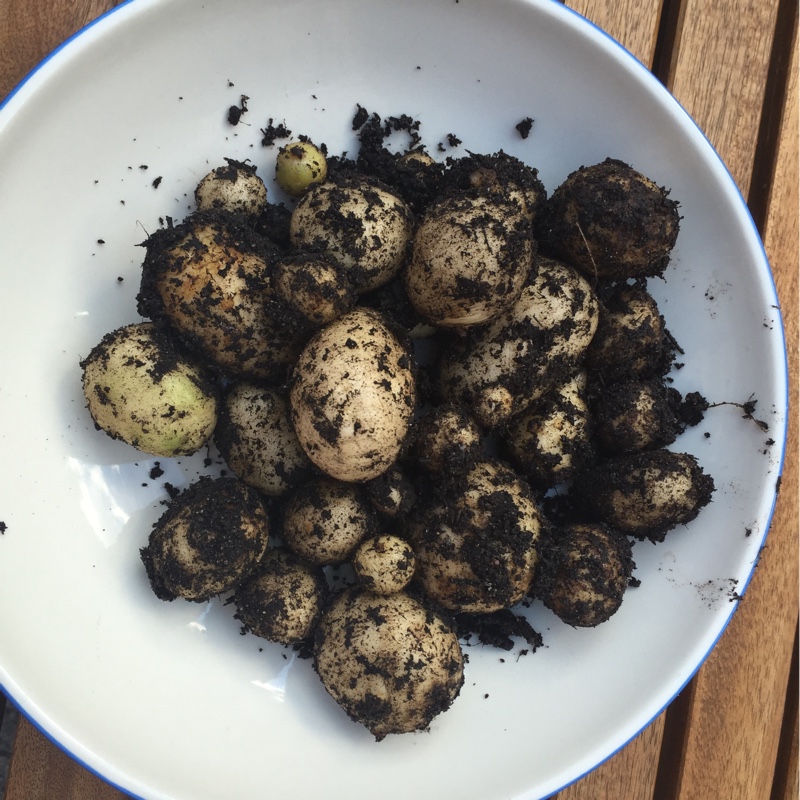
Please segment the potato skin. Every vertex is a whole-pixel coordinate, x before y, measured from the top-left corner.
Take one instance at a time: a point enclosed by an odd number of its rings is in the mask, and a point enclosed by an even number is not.
[[[417,573],[420,584],[427,596],[452,612],[489,613],[510,607],[521,600],[531,587],[539,557],[537,547],[542,527],[541,516],[529,486],[501,461],[477,461],[468,472],[438,486],[438,495],[412,515],[407,532],[417,558]]]
[[[301,445],[311,460],[326,474],[343,481],[363,482],[374,478],[386,471],[396,459],[405,441],[416,402],[415,384],[410,354],[385,323],[381,315],[374,310],[363,308],[348,313],[321,330],[308,344],[299,357],[291,377],[290,402],[293,423]]]
[[[660,449],[621,456],[603,461],[575,479],[573,490],[577,504],[589,518],[597,519],[630,536],[655,542],[663,541],[668,531],[695,519],[703,507],[710,502],[714,488],[713,478],[703,471],[693,455]]]
[[[277,249],[235,215],[223,212],[198,212],[179,225],[153,233],[145,242],[147,253],[143,263],[141,287],[137,297],[139,314],[169,324],[185,346],[202,357],[227,377],[277,382],[285,379],[287,372],[310,333],[304,319],[275,297],[271,284],[271,274]]]
[[[651,277],[663,273],[678,235],[680,217],[677,203],[669,199],[667,191],[622,161],[608,158],[601,163],[576,170],[555,190],[548,201],[543,215],[542,236],[547,248],[594,280]]]
[[[427,608],[403,591],[385,596],[347,589],[335,599],[324,615],[316,630],[314,650],[314,667],[327,690],[353,721],[363,724],[379,741],[391,734],[425,730],[436,716],[450,707],[463,685],[463,655],[455,631],[440,613]]]
[[[534,594],[564,622],[574,627],[593,627],[608,620],[620,607],[634,567],[630,541],[623,535],[600,523],[588,524],[574,523],[550,533],[548,546],[543,548],[541,565],[537,575]]]
[[[412,257],[405,273],[406,291],[412,304],[422,316],[438,327],[461,329],[488,322],[509,306],[519,294],[532,268],[535,249],[529,223],[516,204],[492,202],[490,198],[455,196],[440,201],[428,210],[418,226],[414,239]]]
[[[322,611],[327,592],[327,586],[322,571],[307,564],[289,552],[279,548],[269,548],[255,571],[236,590],[233,600],[237,610],[235,618],[242,622],[242,631],[285,645],[290,645],[304,641],[311,635]]]
[[[146,547],[142,548],[140,554],[155,595],[164,601],[179,597],[199,603],[237,586],[250,574],[266,550],[269,534],[267,512],[256,491],[233,478],[201,478],[172,500],[153,527]]]
[[[134,323],[106,334],[81,363],[83,390],[89,412],[97,428],[145,453],[169,457],[192,454],[202,447],[212,435],[218,420],[218,390],[203,367],[179,352],[170,337],[152,323]]]
[[[224,398],[213,439],[231,471],[242,481],[271,497],[282,496],[316,472],[300,444],[291,422],[288,399],[275,389],[242,382],[230,387]]]

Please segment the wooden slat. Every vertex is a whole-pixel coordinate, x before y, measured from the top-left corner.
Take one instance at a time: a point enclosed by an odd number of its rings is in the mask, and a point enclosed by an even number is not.
[[[748,194],[756,147],[764,88],[770,60],[773,33],[778,4],[777,0],[685,0],[674,54],[672,72],[667,78],[667,85],[713,143],[731,172],[744,196]]]
[[[598,2],[598,0],[568,0],[565,4],[595,24],[618,41],[644,64],[650,68],[654,57],[662,4],[662,0],[619,0],[619,2]]]
[[[722,640],[696,678],[693,690],[683,762],[678,776],[676,800],[715,798],[770,798],[781,730],[794,632],[797,622],[798,549],[797,538],[798,502],[798,434],[796,413],[790,417],[790,436],[781,495],[765,551],[744,600]],[[673,87],[686,108],[709,108],[701,124],[730,167],[741,188],[749,185],[762,99],[755,87],[764,85],[764,34],[747,34],[755,28],[771,30],[771,22],[762,15],[774,15],[774,4],[727,2],[714,12],[706,1],[692,2],[692,10],[687,9],[681,44],[687,55],[677,60]],[[797,75],[795,59],[769,207],[765,243],[775,274],[785,320],[791,365],[790,383],[797,399],[798,290],[797,285],[798,223]],[[709,98],[710,87],[720,84],[719,78],[710,74],[707,84],[697,74],[712,67],[715,58],[720,61],[718,69],[734,69],[753,78],[731,88],[731,97]],[[717,54],[699,63],[688,54],[693,39],[704,36],[708,48]]]
[[[113,0],[73,0],[69,2],[31,3],[27,0],[1,0],[5,7],[0,18],[0,98],[4,98],[21,79],[66,38],[103,13],[119,4]]]
[[[125,796],[82,768],[56,747],[24,719],[20,719],[7,787],[6,800],[124,800]]]

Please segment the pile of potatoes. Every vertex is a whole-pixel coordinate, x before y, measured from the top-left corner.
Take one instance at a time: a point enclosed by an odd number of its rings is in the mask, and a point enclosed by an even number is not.
[[[171,500],[140,553],[154,592],[163,600],[203,601],[227,593],[244,631],[285,645],[311,648],[314,668],[332,697],[377,738],[424,728],[458,696],[464,679],[463,619],[490,620],[521,603],[542,602],[570,626],[596,626],[615,614],[632,579],[634,540],[661,541],[668,531],[693,519],[710,500],[714,484],[692,455],[666,449],[686,427],[702,418],[702,397],[682,397],[667,380],[676,348],[645,282],[665,269],[678,233],[679,211],[667,192],[626,164],[612,159],[576,170],[549,197],[535,170],[504,153],[435,160],[424,150],[408,117],[383,119],[359,109],[360,149],[355,158],[333,157],[304,138],[280,148],[274,168],[286,202],[272,203],[254,165],[231,160],[206,175],[196,188],[196,212],[148,237],[137,306],[144,321],[109,332],[81,363],[86,404],[97,428],[147,453],[167,458],[192,453],[214,441],[230,472],[223,478],[202,478]],[[399,129],[412,136],[406,152],[391,152],[384,141]],[[343,564],[353,575],[342,587],[330,578]]]

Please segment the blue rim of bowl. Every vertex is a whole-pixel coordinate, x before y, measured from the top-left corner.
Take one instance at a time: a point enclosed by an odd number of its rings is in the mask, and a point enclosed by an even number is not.
[[[727,167],[706,135],[683,106],[646,66],[619,42],[598,26],[558,0],[511,0],[529,6],[541,1],[561,10],[553,13],[566,13],[567,17],[595,31],[608,43],[612,44],[617,53],[632,62],[643,79],[669,98],[705,141],[723,169],[745,212],[753,233],[760,246],[763,262],[771,285],[775,308],[780,322],[779,331],[783,357],[784,381],[784,410],[789,408],[789,388],[788,359],[783,318],[774,277],[761,236],[749,211],[746,201]],[[759,544],[759,556],[753,562],[744,584],[738,592],[739,598],[722,624],[710,647],[673,695],[661,706],[651,718],[618,747],[591,767],[547,795],[536,798],[520,795],[517,800],[545,800],[577,782],[614,757],[654,721],[675,699],[702,667],[726,630],[752,579],[773,520],[778,494],[776,489]],[[144,0],[123,0],[118,4],[90,22],[61,43],[24,76],[0,104],[0,114],[15,96],[46,66],[85,34],[118,12],[132,5],[141,5]],[[136,800],[147,800],[118,784],[76,755],[47,730],[8,693],[1,683],[0,688],[16,709],[38,731],[89,772],[119,791]],[[788,412],[783,420],[782,443],[776,482],[776,486],[780,481],[785,461],[788,418]]]

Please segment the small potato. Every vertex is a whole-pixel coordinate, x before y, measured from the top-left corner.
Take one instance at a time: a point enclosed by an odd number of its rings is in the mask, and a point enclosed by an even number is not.
[[[310,187],[324,182],[327,176],[327,160],[324,153],[309,141],[294,141],[280,148],[276,160],[275,174],[278,185],[292,197],[301,197]]]
[[[105,335],[81,363],[83,374],[82,383],[88,409],[96,426],[113,438],[121,440],[148,454],[170,457],[194,453],[208,441],[217,424],[218,406],[218,391],[203,368],[178,352],[172,340],[152,323],[138,323],[123,327]]]
[[[414,435],[414,453],[420,465],[430,472],[451,472],[462,471],[472,465],[482,453],[483,439],[481,430],[474,418],[466,408],[446,404],[428,411],[417,423]]]
[[[530,226],[518,206],[510,203],[497,203],[488,197],[447,197],[429,208],[418,226],[414,239],[412,257],[405,274],[406,288],[409,300],[419,313],[436,327],[463,329],[488,322],[510,306],[519,295],[532,267],[534,247]]]
[[[261,178],[256,175],[256,166],[226,158],[227,164],[216,168],[207,174],[198,184],[194,191],[198,211],[223,210],[255,218],[265,210],[267,202],[267,190]]]
[[[345,270],[321,256],[314,254],[301,254],[281,259],[276,265],[273,283],[276,294],[283,302],[303,316],[311,325],[321,326],[331,322],[351,309],[356,302],[356,291]]]
[[[138,297],[138,310],[144,316],[166,321],[177,332],[184,344],[206,359],[227,376],[272,381],[283,380],[309,334],[303,319],[275,298],[270,282],[277,249],[232,215],[221,212],[199,212],[176,227],[157,231],[146,240],[147,253],[143,264],[141,288]]]
[[[291,379],[290,399],[293,424],[302,446],[309,457],[324,473],[341,480],[362,482],[370,480],[385,472],[395,461],[406,439],[416,402],[415,384],[410,354],[388,327],[379,313],[361,307],[341,317],[320,331],[308,344],[295,364]]]
[[[141,557],[154,592],[161,600],[172,600],[179,597],[192,601],[200,602],[234,588],[249,576],[266,550],[269,534],[267,513],[257,493],[234,478],[207,479],[201,478],[172,500],[164,513],[153,526],[147,546],[141,549]]]
[[[558,385],[566,381],[578,370],[597,328],[598,320],[598,300],[589,283],[573,269],[551,259],[541,258],[537,270],[531,277],[512,306],[488,325],[476,329],[460,340],[454,340],[444,350],[439,364],[438,389],[445,402],[456,403],[469,407],[479,422],[487,428],[495,428]]]
[[[288,500],[283,516],[283,537],[286,544],[292,551],[313,565],[339,564],[347,560],[360,542],[375,532],[376,520],[361,487],[347,484],[325,478],[311,481],[297,489]]]
[[[324,615],[316,631],[314,651],[314,667],[328,692],[352,720],[365,726],[378,742],[390,734],[425,730],[437,715],[449,708],[463,685],[463,655],[455,631],[442,615],[402,592],[384,596],[371,593],[348,590],[338,596]]]
[[[586,356],[587,367],[605,382],[611,382],[652,375],[663,375],[669,370],[672,359],[664,320],[653,297],[644,288],[626,287],[603,299],[600,307],[597,331],[588,348]]]
[[[538,558],[537,544],[541,531],[541,516],[530,489],[509,467],[498,461],[478,461],[466,474],[442,485],[437,498],[414,514],[408,528],[408,535],[417,557],[417,573],[425,594],[444,607],[455,612],[489,613],[513,606],[525,596],[532,583]]]
[[[608,620],[620,607],[634,567],[631,544],[625,536],[601,524],[572,524],[554,532],[551,545],[543,552],[542,561],[537,577],[535,595],[564,622],[575,627],[593,627]]]
[[[550,487],[568,480],[590,463],[594,454],[589,410],[586,400],[586,375],[581,373],[564,384],[558,387],[511,420],[504,432],[503,439],[507,445],[510,458],[530,479],[537,486]]]
[[[299,442],[291,422],[288,399],[276,390],[247,383],[239,383],[230,388],[225,396],[213,439],[231,471],[245,483],[272,497],[280,496],[299,485],[315,471]]]
[[[357,548],[352,557],[352,565],[356,576],[361,586],[366,590],[383,595],[401,591],[407,587],[413,577],[416,565],[416,559],[412,547],[403,539],[395,535],[384,534],[366,539]]]
[[[665,385],[662,380],[652,379],[647,381],[628,381],[612,384],[604,384],[597,392],[593,407],[596,438],[601,448],[608,454],[631,453],[672,444],[684,427],[677,416],[682,400],[679,391]]]
[[[359,293],[367,292],[387,283],[398,273],[405,263],[413,229],[412,213],[403,200],[381,185],[364,177],[354,178],[342,178],[312,187],[304,196],[292,213],[290,232],[294,247],[315,251],[330,257],[347,270]]]
[[[242,630],[271,641],[286,645],[302,642],[310,637],[321,614],[327,587],[322,571],[303,562],[292,554],[277,548],[268,549],[253,574],[236,589],[233,599],[236,609],[235,618],[242,622]]]
[[[669,199],[668,192],[628,165],[618,160],[609,158],[601,163],[576,170],[554,191],[546,206],[543,236],[545,243],[561,258],[594,280],[650,277],[663,273],[678,235],[680,217],[677,202]]]
[[[366,483],[365,488],[367,498],[374,509],[388,517],[401,517],[408,513],[416,501],[416,494],[413,484],[406,474],[397,467],[392,467],[388,471]]]
[[[696,518],[702,508],[710,502],[714,489],[714,479],[704,472],[693,455],[685,453],[677,453],[661,449],[616,457],[602,462],[577,477],[573,488],[578,504],[587,514],[630,536],[655,542],[663,541],[667,532]]]

